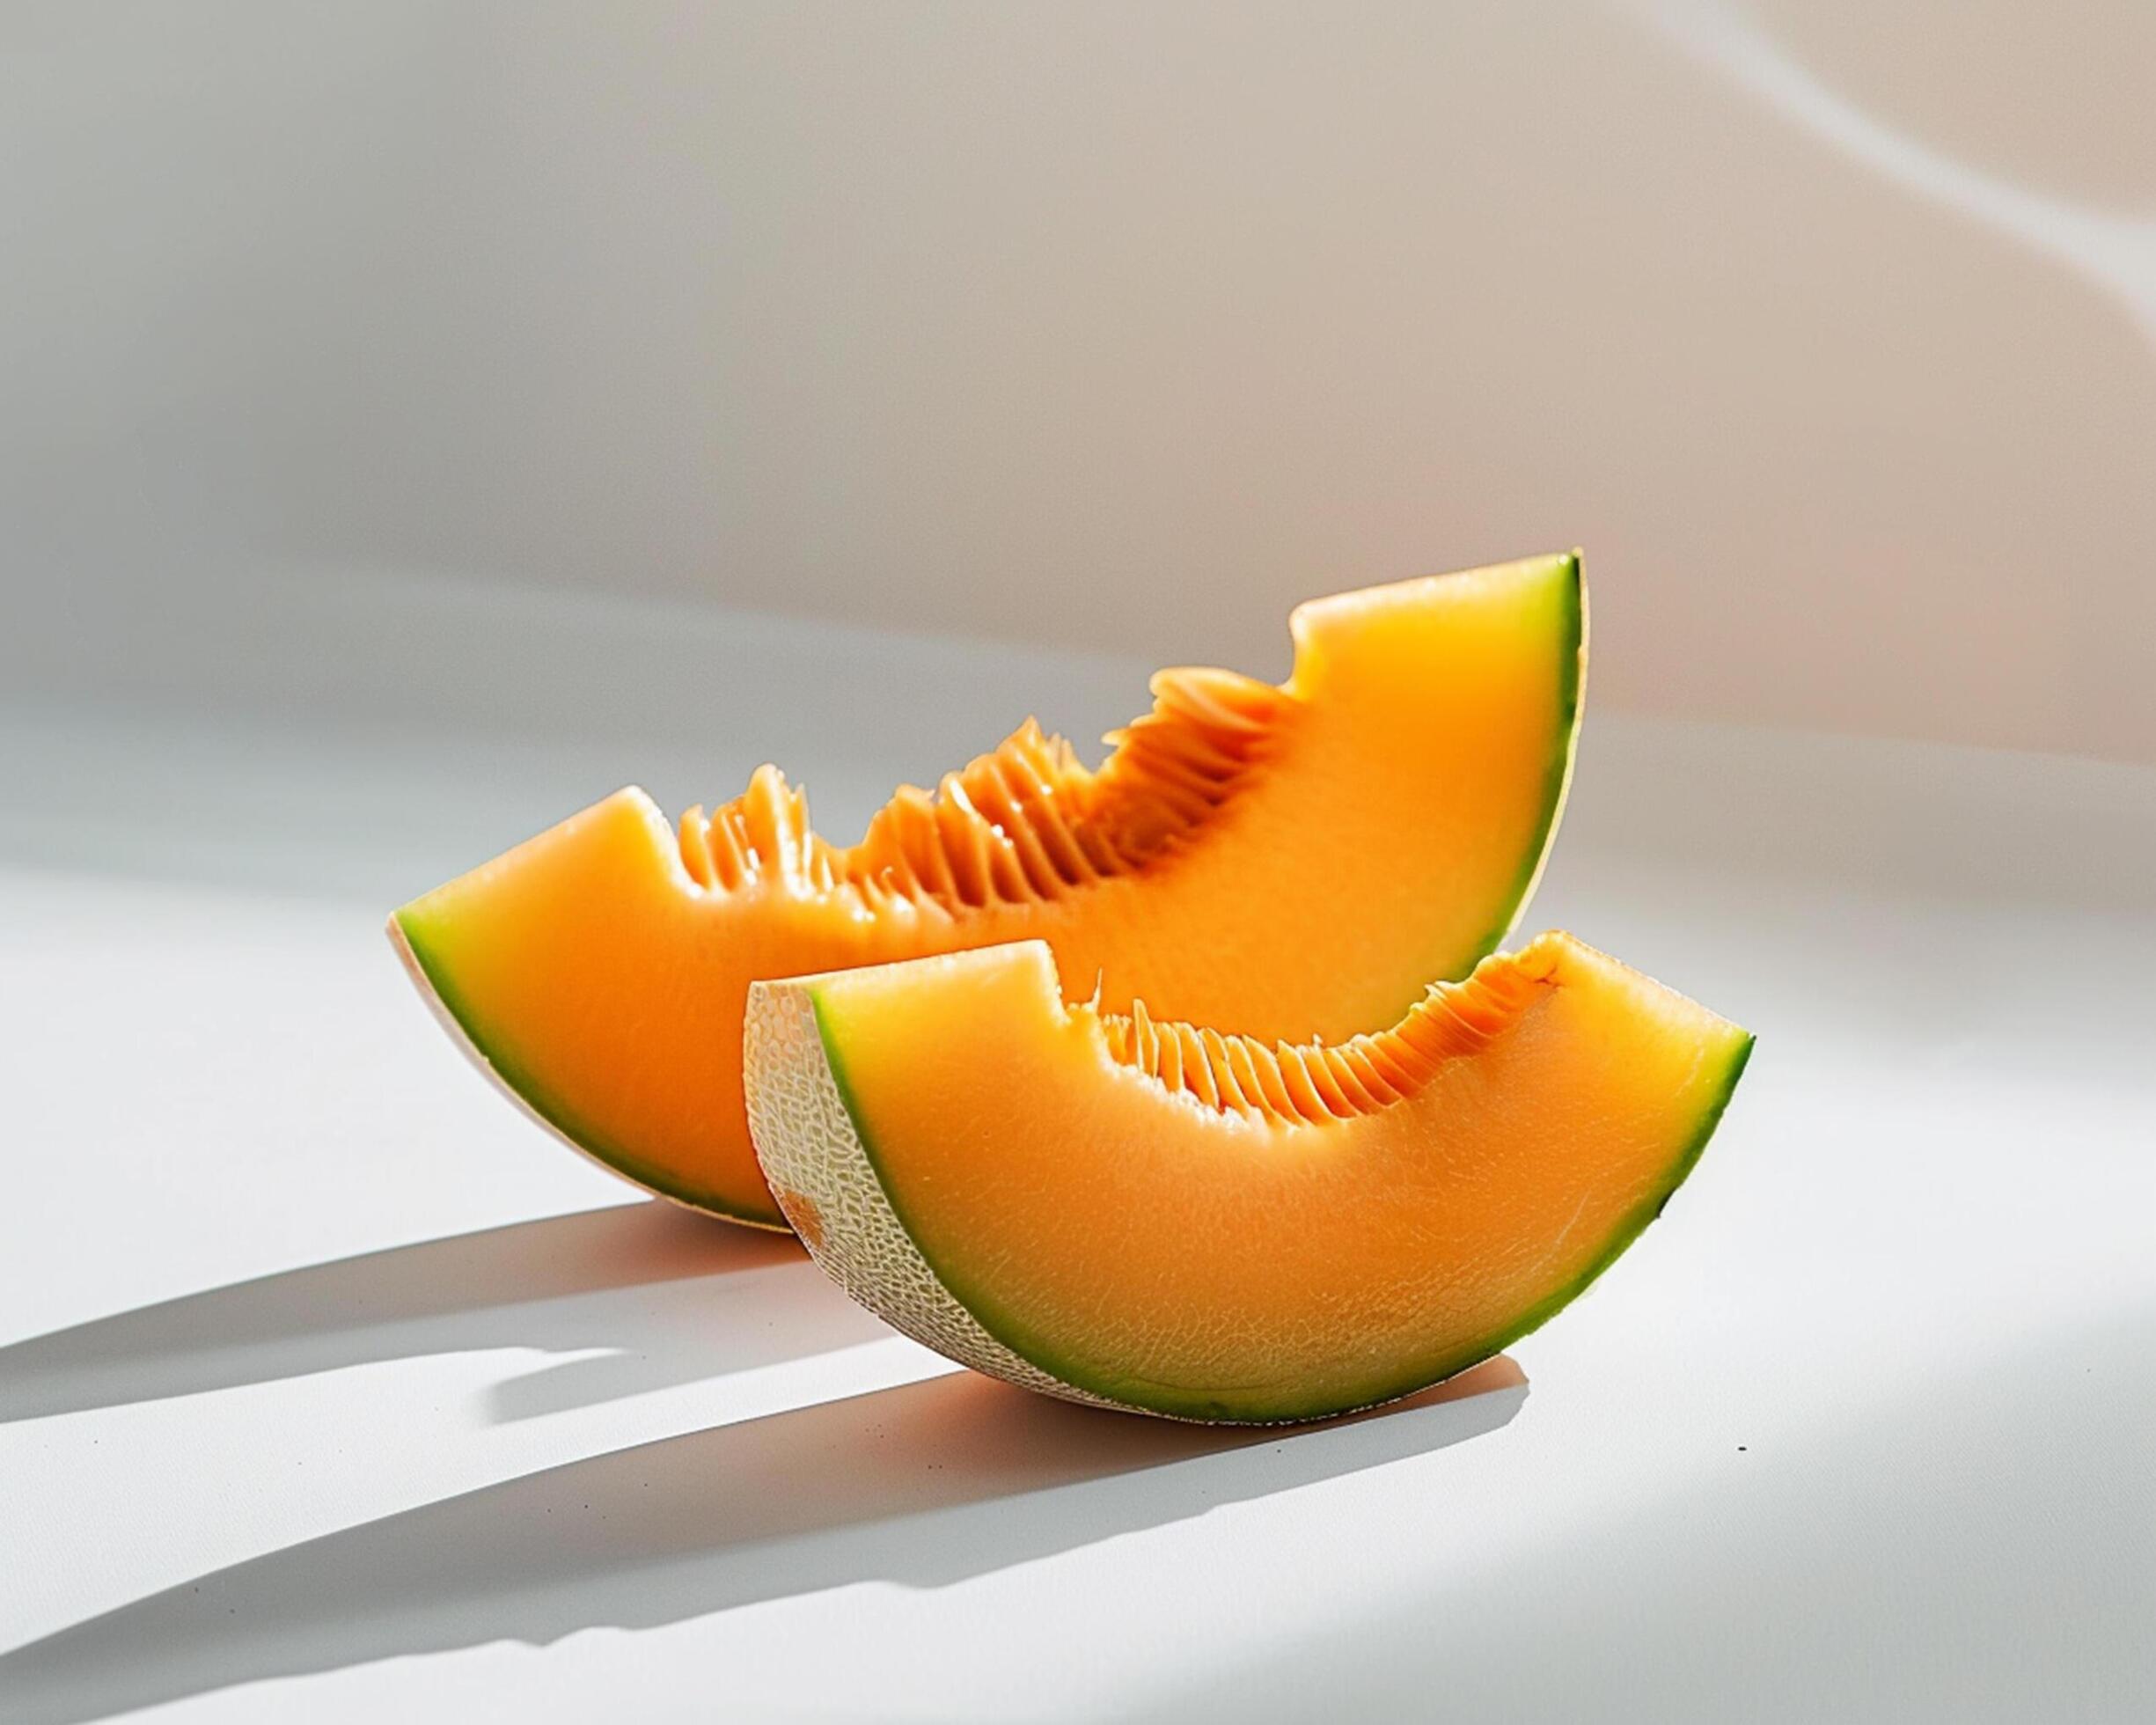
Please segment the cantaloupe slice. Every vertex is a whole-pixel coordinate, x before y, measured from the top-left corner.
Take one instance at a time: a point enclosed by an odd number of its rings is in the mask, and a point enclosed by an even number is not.
[[[804,799],[766,767],[739,800],[671,827],[644,793],[628,789],[394,914],[390,931],[420,983],[483,1066],[571,1143],[656,1192],[744,1222],[783,1225],[759,1172],[744,1115],[739,1061],[744,996],[750,981],[1041,936],[1082,994],[1100,981],[1111,1008],[1141,996],[1162,1012],[1270,1038],[1346,1035],[1392,1022],[1433,976],[1459,976],[1504,936],[1532,889],[1558,816],[1573,757],[1584,659],[1584,606],[1577,557],[1558,556],[1340,595],[1295,610],[1294,676],[1279,688],[1227,671],[1169,670],[1154,679],[1155,709],[1111,738],[1115,750],[1097,771],[1030,724],[929,793],[903,788],[850,849],[832,847],[809,831]]]
[[[1272,1044],[1084,1004],[1067,1008],[1050,949],[1032,942],[752,987],[746,1034],[748,1105],[762,1165],[783,1209],[819,1262],[855,1296],[897,1327],[967,1365],[1055,1395],[1195,1420],[1273,1421],[1317,1418],[1401,1396],[1488,1358],[1573,1300],[1657,1215],[1704,1149],[1744,1066],[1753,1039],[1736,1026],[1563,934],[1547,934],[1518,953],[1488,958],[1465,983],[1435,987],[1390,1030],[1336,1044]]]

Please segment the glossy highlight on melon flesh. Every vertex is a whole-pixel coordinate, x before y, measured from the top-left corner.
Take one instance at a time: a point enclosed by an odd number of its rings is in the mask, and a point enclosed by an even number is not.
[[[422,988],[482,1067],[568,1141],[655,1192],[744,1222],[784,1226],[757,1165],[744,1110],[739,1050],[749,983],[1034,937],[1046,940],[1073,985],[1121,1009],[1140,996],[1159,1011],[1268,1038],[1344,1037],[1396,1019],[1432,977],[1460,976],[1506,935],[1533,888],[1558,819],[1573,756],[1585,654],[1585,607],[1577,556],[1561,555],[1341,594],[1296,608],[1294,675],[1280,687],[1222,670],[1171,670],[1154,678],[1154,709],[1109,738],[1114,750],[1096,770],[1031,723],[929,791],[902,787],[852,848],[832,846],[809,830],[805,798],[766,767],[737,801],[671,826],[642,790],[626,789],[394,913],[389,931]]]
[[[757,1148],[778,1201],[819,1262],[858,1300],[914,1338],[978,1369],[1069,1398],[1195,1420],[1266,1422],[1319,1418],[1404,1396],[1486,1359],[1570,1303],[1656,1217],[1704,1149],[1749,1054],[1749,1033],[1569,936],[1554,933],[1480,965],[1467,982],[1434,987],[1390,1030],[1338,1043],[1276,1044],[1065,1001],[1052,953],[1035,942],[752,987],[747,1029],[747,1093]]]

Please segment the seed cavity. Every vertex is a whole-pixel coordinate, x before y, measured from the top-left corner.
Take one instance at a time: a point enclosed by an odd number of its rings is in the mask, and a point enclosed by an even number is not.
[[[1096,1017],[1111,1058],[1215,1111],[1283,1125],[1319,1124],[1369,1115],[1419,1094],[1448,1061],[1474,1054],[1512,1027],[1556,983],[1548,955],[1532,948],[1521,953],[1494,955],[1463,982],[1436,985],[1392,1028],[1333,1045],[1273,1043],[1156,1018],[1138,1001],[1127,1015],[1076,1007]]]
[[[1286,691],[1236,673],[1207,668],[1162,671],[1152,679],[1154,709],[1107,738],[1114,751],[1097,772],[1082,765],[1067,742],[1028,720],[996,749],[943,778],[934,792],[902,786],[852,848],[831,847],[810,830],[805,796],[770,765],[759,768],[744,795],[706,815],[700,806],[682,816],[678,843],[689,876],[708,891],[729,893],[759,890],[854,894],[872,911],[898,899],[952,913],[1049,902],[1103,881],[1134,873],[1191,835],[1232,800],[1277,749],[1299,705]]]

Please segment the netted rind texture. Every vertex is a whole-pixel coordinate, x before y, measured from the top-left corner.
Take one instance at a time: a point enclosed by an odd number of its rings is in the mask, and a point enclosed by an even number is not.
[[[992,1336],[945,1288],[896,1215],[855,1129],[826,1055],[808,987],[782,984],[758,984],[750,990],[744,1039],[744,1078],[751,1132],[763,1171],[781,1208],[820,1266],[853,1297],[900,1332],[959,1363],[1032,1391],[1094,1406],[1122,1406],[1067,1384],[1034,1366]]]

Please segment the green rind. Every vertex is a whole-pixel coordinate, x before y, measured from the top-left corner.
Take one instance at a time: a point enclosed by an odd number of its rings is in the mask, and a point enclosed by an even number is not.
[[[1583,716],[1583,694],[1588,657],[1587,610],[1580,551],[1576,549],[1562,557],[1561,620],[1562,640],[1558,698],[1561,715],[1558,748],[1545,770],[1544,806],[1536,839],[1525,855],[1509,899],[1495,924],[1460,964],[1442,968],[1443,980],[1461,980],[1501,944],[1517,925],[1538,886],[1554,847],[1574,769]]]
[[[1756,1039],[1747,1032],[1733,1053],[1714,1097],[1671,1163],[1668,1178],[1618,1221],[1589,1267],[1572,1282],[1535,1303],[1496,1333],[1434,1362],[1420,1363],[1375,1387],[1320,1400],[1254,1406],[1190,1394],[1177,1386],[1102,1374],[1063,1359],[1045,1340],[935,1261],[883,1167],[818,988],[809,992],[825,1059],[857,1139],[894,1216],[941,1285],[993,1339],[1041,1371],[1088,1394],[1133,1409],[1198,1422],[1228,1424],[1292,1424],[1326,1419],[1394,1401],[1447,1380],[1494,1356],[1567,1307],[1603,1274],[1663,1210],[1705,1153],[1749,1061]]]
[[[1456,1375],[1499,1353],[1540,1327],[1584,1294],[1611,1266],[1663,1211],[1699,1161],[1718,1127],[1757,1039],[1747,1033],[1730,1058],[1714,1099],[1702,1114],[1698,1127],[1671,1165],[1668,1178],[1617,1222],[1590,1266],[1573,1281],[1531,1306],[1513,1324],[1461,1354],[1458,1358],[1434,1369],[1433,1376],[1375,1399],[1390,1400]]]
[[[618,1175],[683,1207],[741,1224],[791,1232],[775,1207],[767,1211],[752,1210],[721,1195],[690,1185],[671,1171],[623,1149],[548,1091],[532,1069],[490,1042],[483,1023],[464,1000],[456,984],[453,965],[425,933],[425,921],[412,904],[394,911],[392,917],[420,981],[448,1019],[473,1060],[544,1125],[573,1148]]]

